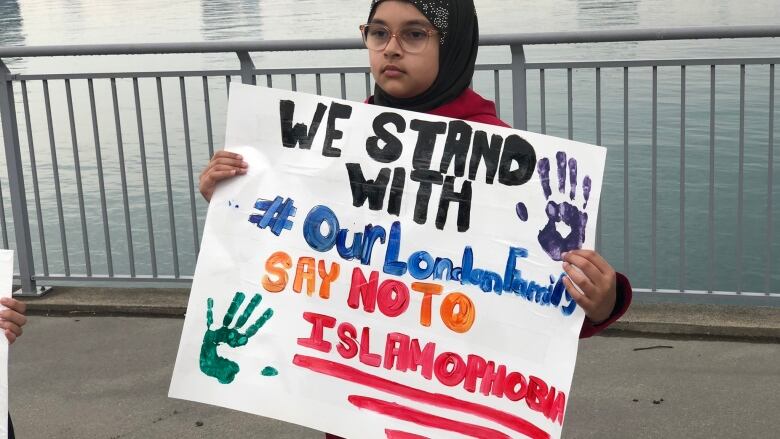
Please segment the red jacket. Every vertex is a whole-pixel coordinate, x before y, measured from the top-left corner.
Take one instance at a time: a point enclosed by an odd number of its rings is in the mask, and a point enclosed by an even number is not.
[[[491,101],[484,98],[468,87],[458,98],[427,112],[429,114],[505,127],[511,127],[497,117],[495,104]],[[632,289],[629,281],[622,273],[617,273],[616,277],[617,289],[616,303],[610,316],[607,320],[597,325],[592,324],[586,317],[583,323],[580,338],[586,338],[598,333],[620,318],[627,311],[632,299]],[[366,102],[372,105],[374,97],[369,97]]]
[[[453,118],[511,128],[510,126],[498,118],[494,102],[484,98],[468,87],[458,98],[428,112],[428,114],[436,115]]]
[[[510,126],[498,118],[496,114],[495,104],[491,101],[485,99],[468,87],[459,97],[454,100],[432,110],[427,112],[429,114],[464,120],[489,124],[510,128]],[[373,95],[364,102],[369,104],[373,104]]]

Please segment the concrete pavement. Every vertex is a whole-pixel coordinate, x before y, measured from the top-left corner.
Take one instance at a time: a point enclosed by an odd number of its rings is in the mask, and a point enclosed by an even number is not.
[[[225,438],[232,437],[321,439],[322,435],[311,430],[221,408],[167,398],[167,392],[183,321],[178,318],[155,318],[75,315],[68,317],[32,316],[22,338],[10,349],[10,407],[19,438]],[[776,408],[780,405],[780,343],[767,343],[613,336],[604,336],[582,341],[563,436],[567,438],[769,438],[777,436]]]

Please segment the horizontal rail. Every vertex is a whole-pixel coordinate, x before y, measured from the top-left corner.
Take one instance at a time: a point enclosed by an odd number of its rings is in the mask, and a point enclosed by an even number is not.
[[[41,80],[89,79],[106,79],[163,78],[177,78],[182,76],[189,77],[212,77],[237,76],[241,74],[240,70],[190,70],[186,71],[166,71],[132,72],[100,73],[83,73],[45,74],[21,74],[11,75],[11,80],[26,80],[30,81]]]
[[[780,57],[752,57],[750,58],[692,58],[625,60],[603,60],[572,62],[532,62],[526,64],[526,70],[550,70],[573,69],[656,67],[706,66],[715,65],[721,66],[762,65],[780,64]],[[196,70],[174,71],[124,72],[107,73],[103,72],[87,73],[27,74],[18,74],[10,75],[10,80],[17,81],[99,79],[168,78],[191,77],[213,77],[240,76],[241,70]],[[369,67],[351,66],[341,67],[324,67],[256,69],[251,72],[257,76],[277,75],[356,74],[371,72]],[[474,68],[478,71],[510,71],[513,65],[507,63],[493,63],[491,64],[479,64]]]
[[[748,292],[717,291],[693,290],[687,289],[683,291],[676,289],[659,289],[637,288],[632,288],[632,292],[645,293],[655,293],[673,295],[678,295],[682,293],[694,295],[717,296],[735,296],[758,297],[766,297],[776,299],[780,299],[780,293]]]
[[[111,79],[154,78],[200,77],[211,77],[240,76],[242,72],[237,70],[201,70],[134,72],[90,73],[40,74],[21,74],[11,75],[11,80],[40,80],[49,79],[53,80],[76,79]],[[301,68],[287,68],[255,69],[251,73],[257,76],[272,75],[283,75],[328,74],[338,74],[345,73],[352,74],[370,72],[369,67],[349,66],[343,67]]]
[[[363,43],[357,38],[345,39],[244,41],[118,44],[84,45],[64,45],[9,47],[0,47],[0,58],[7,57],[76,56],[102,55],[180,54],[187,53],[255,52],[294,51],[337,50],[365,49]],[[486,35],[480,37],[480,46],[538,45],[593,43],[635,41],[685,40],[696,39],[752,38],[771,38],[780,37],[780,26],[712,26],[677,28],[653,28],[633,30],[606,30],[507,34]]]
[[[96,283],[103,283],[115,286],[144,284],[142,286],[150,286],[154,284],[170,286],[191,287],[193,276],[183,276],[178,278],[171,276],[159,276],[155,277],[146,275],[132,276],[109,276],[94,274],[90,276],[70,276],[58,275],[46,276],[35,276],[34,279],[38,284],[44,284],[48,286],[63,286],[76,284],[83,285],[93,285]],[[17,280],[18,276],[13,278]]]
[[[751,58],[716,58],[664,59],[624,60],[595,61],[553,62],[546,62],[528,63],[526,68],[535,70],[542,69],[585,69],[602,68],[643,67],[670,67],[693,66],[705,66],[714,65],[723,66],[746,65],[763,65],[780,63],[780,57],[753,57]]]

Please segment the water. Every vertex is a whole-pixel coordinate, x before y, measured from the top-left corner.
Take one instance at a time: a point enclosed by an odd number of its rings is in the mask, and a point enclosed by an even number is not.
[[[30,209],[38,274],[44,272],[43,248],[48,255],[48,274],[66,272],[65,255],[72,274],[86,273],[85,246],[89,244],[93,273],[108,274],[107,254],[113,254],[114,273],[153,274],[149,238],[153,237],[158,275],[174,274],[177,262],[182,275],[193,272],[197,243],[193,231],[192,199],[195,204],[195,222],[202,225],[205,204],[187,190],[189,182],[178,78],[161,80],[171,161],[170,178],[176,190],[171,194],[177,237],[171,236],[167,183],[155,80],[139,80],[152,228],[144,208],[145,195],[132,80],[117,80],[128,188],[132,247],[126,235],[110,83],[103,79],[94,81],[99,137],[107,190],[110,248],[106,246],[99,201],[96,153],[86,81],[72,81],[77,147],[85,202],[86,244],[82,231],[75,166],[64,82],[50,80],[55,142],[51,153],[41,82],[28,83],[33,141],[40,187],[42,242],[35,210]],[[724,67],[717,70],[714,225],[714,261],[709,259],[709,67],[686,68],[685,241],[685,270],[680,270],[680,68],[658,68],[658,118],[657,287],[703,289],[735,290],[766,291],[766,271],[780,265],[780,244],[765,242],[767,228],[771,226],[775,237],[780,236],[780,178],[773,179],[773,224],[767,223],[767,176],[771,165],[776,172],[779,153],[768,163],[769,68],[763,66],[747,68],[746,85],[743,257],[737,260],[739,67]],[[0,0],[0,45],[31,45],[356,37],[358,24],[366,19],[368,0],[296,1],[263,0],[245,1],[144,0],[128,1]],[[623,151],[623,80],[621,68],[602,71],[603,144],[609,149],[601,226],[603,253],[617,269],[629,272],[635,285],[652,287],[651,214],[652,70],[631,69],[629,91],[629,155]],[[780,20],[780,1],[758,0],[747,6],[734,0],[638,0],[614,1],[580,0],[533,1],[476,0],[482,34],[496,33],[715,25],[777,24]],[[779,56],[777,40],[713,41],[590,44],[527,47],[528,61],[763,56]],[[236,57],[227,54],[127,57],[34,58],[5,60],[15,73],[37,73],[237,68]],[[579,141],[596,142],[594,71],[586,70],[573,72],[573,137]],[[198,77],[185,81],[192,146],[192,167],[196,176],[209,157],[202,86]],[[256,67],[366,64],[363,50],[326,54],[254,54]],[[568,137],[566,72],[547,71],[546,76],[546,133]],[[224,81],[211,81],[210,91],[215,147],[219,148],[226,93]],[[529,73],[529,130],[542,131],[538,72]],[[53,171],[55,154],[63,187],[65,246],[59,239],[59,217]],[[629,159],[629,256],[624,260],[624,160]],[[479,62],[508,62],[508,48],[482,49]],[[508,76],[502,73],[501,116],[511,121]],[[493,99],[492,73],[483,73],[474,79],[477,90]],[[361,78],[351,78],[347,98],[361,100],[365,92]],[[325,78],[323,94],[338,96],[338,78]],[[32,169],[25,173],[30,206],[36,198],[32,188]],[[298,86],[301,91],[313,91],[313,78],[300,77]],[[23,157],[29,162],[28,136],[22,124]],[[3,172],[2,183],[7,216],[10,222],[7,182]],[[773,274],[770,289],[780,291],[780,274]],[[290,79],[274,78],[274,86],[290,88]],[[17,104],[20,124],[24,123],[22,104]],[[134,264],[127,257],[133,248]],[[772,260],[766,257],[772,245]]]

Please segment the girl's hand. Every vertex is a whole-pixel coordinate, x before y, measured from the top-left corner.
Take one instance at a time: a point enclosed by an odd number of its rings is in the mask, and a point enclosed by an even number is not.
[[[588,319],[595,324],[601,323],[609,318],[616,303],[616,273],[612,266],[600,255],[596,252],[591,250],[574,250],[564,254],[563,261],[563,268],[568,276],[564,278],[564,283],[570,295],[585,312]]]
[[[215,153],[199,177],[199,189],[203,197],[209,202],[218,182],[239,175],[246,174],[248,165],[243,159],[241,155],[222,150]]]
[[[25,316],[26,304],[18,300],[9,297],[0,298],[0,303],[7,308],[0,311],[0,327],[4,331],[10,345],[11,344],[22,334],[22,327],[26,324],[27,320]]]

